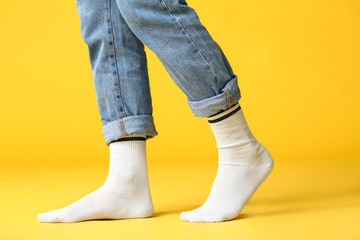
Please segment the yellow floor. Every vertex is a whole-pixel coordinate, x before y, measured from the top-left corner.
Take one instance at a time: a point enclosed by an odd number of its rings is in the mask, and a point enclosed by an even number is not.
[[[148,160],[150,184],[155,210],[154,217],[145,219],[89,221],[74,223],[39,223],[36,218],[37,213],[63,207],[99,187],[104,181],[107,171],[107,161],[100,165],[85,165],[79,163],[71,166],[43,165],[5,166],[0,169],[0,240],[23,239],[46,240],[95,239],[238,239],[244,240],[251,239],[360,239],[360,161],[332,160],[277,160],[273,171],[267,181],[263,183],[236,220],[219,223],[195,223],[183,222],[179,217],[180,211],[193,209],[201,204],[206,198],[216,171],[216,163],[200,164],[195,161],[189,162],[169,161],[165,164],[152,163]]]

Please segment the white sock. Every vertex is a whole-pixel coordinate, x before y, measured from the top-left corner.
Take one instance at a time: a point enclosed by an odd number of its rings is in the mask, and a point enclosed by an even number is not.
[[[181,212],[180,217],[183,221],[198,222],[218,222],[232,219],[239,215],[240,212],[258,187],[267,177],[271,171],[274,165],[273,160],[267,149],[258,142],[250,131],[239,103],[221,113],[208,118],[209,123],[216,139],[218,151],[218,170],[209,195],[207,199],[203,205],[191,211]]]
[[[104,184],[99,188],[73,203],[63,208],[38,214],[37,220],[41,222],[75,222],[94,219],[114,219],[150,217],[153,213],[153,205],[149,187],[146,156],[146,142],[144,136],[130,140],[128,137],[126,141],[118,141],[110,143],[110,165],[108,175]]]

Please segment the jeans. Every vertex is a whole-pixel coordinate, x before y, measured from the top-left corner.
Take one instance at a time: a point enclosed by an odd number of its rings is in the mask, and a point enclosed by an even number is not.
[[[94,81],[97,104],[103,126],[102,131],[107,147],[111,142],[124,137],[138,135],[145,135],[147,139],[157,135],[152,112],[152,102],[150,93],[146,54],[144,50],[144,44],[154,52],[164,66],[171,78],[187,97],[188,104],[194,116],[203,117],[208,117],[228,108],[240,100],[240,92],[237,82],[237,78],[219,45],[214,41],[205,27],[201,24],[198,16],[194,9],[189,6],[185,0],[77,0],[76,5],[81,25],[80,30],[82,38],[87,45]]]

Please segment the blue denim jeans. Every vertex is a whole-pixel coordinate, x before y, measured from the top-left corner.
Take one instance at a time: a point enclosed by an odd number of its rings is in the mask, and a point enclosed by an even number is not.
[[[238,102],[241,96],[237,82],[237,78],[219,45],[214,41],[206,28],[202,25],[196,12],[185,0],[77,0],[77,9],[81,25],[80,29],[81,35],[88,47],[90,61],[93,74],[97,104],[103,126],[102,130],[107,147],[111,142],[123,137],[135,135],[145,135],[147,139],[158,135],[152,114],[152,102],[150,93],[146,54],[144,50],[144,44],[155,53],[172,79],[187,97],[189,106],[195,116],[202,117],[207,117],[227,108]]]

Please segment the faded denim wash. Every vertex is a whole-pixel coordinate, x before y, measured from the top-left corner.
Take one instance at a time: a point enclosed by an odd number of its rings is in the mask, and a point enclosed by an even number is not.
[[[81,25],[80,30],[82,38],[88,46],[89,55],[93,76],[97,103],[103,126],[103,133],[107,147],[113,141],[126,136],[141,135],[151,138],[157,135],[152,114],[152,102],[150,93],[146,54],[144,50],[144,44],[155,53],[175,83],[184,93],[187,97],[189,106],[196,117],[207,117],[227,108],[238,102],[241,96],[237,81],[237,75],[234,74],[230,65],[219,45],[214,41],[205,27],[201,24],[198,16],[194,9],[189,6],[185,0],[77,0],[77,9]]]

